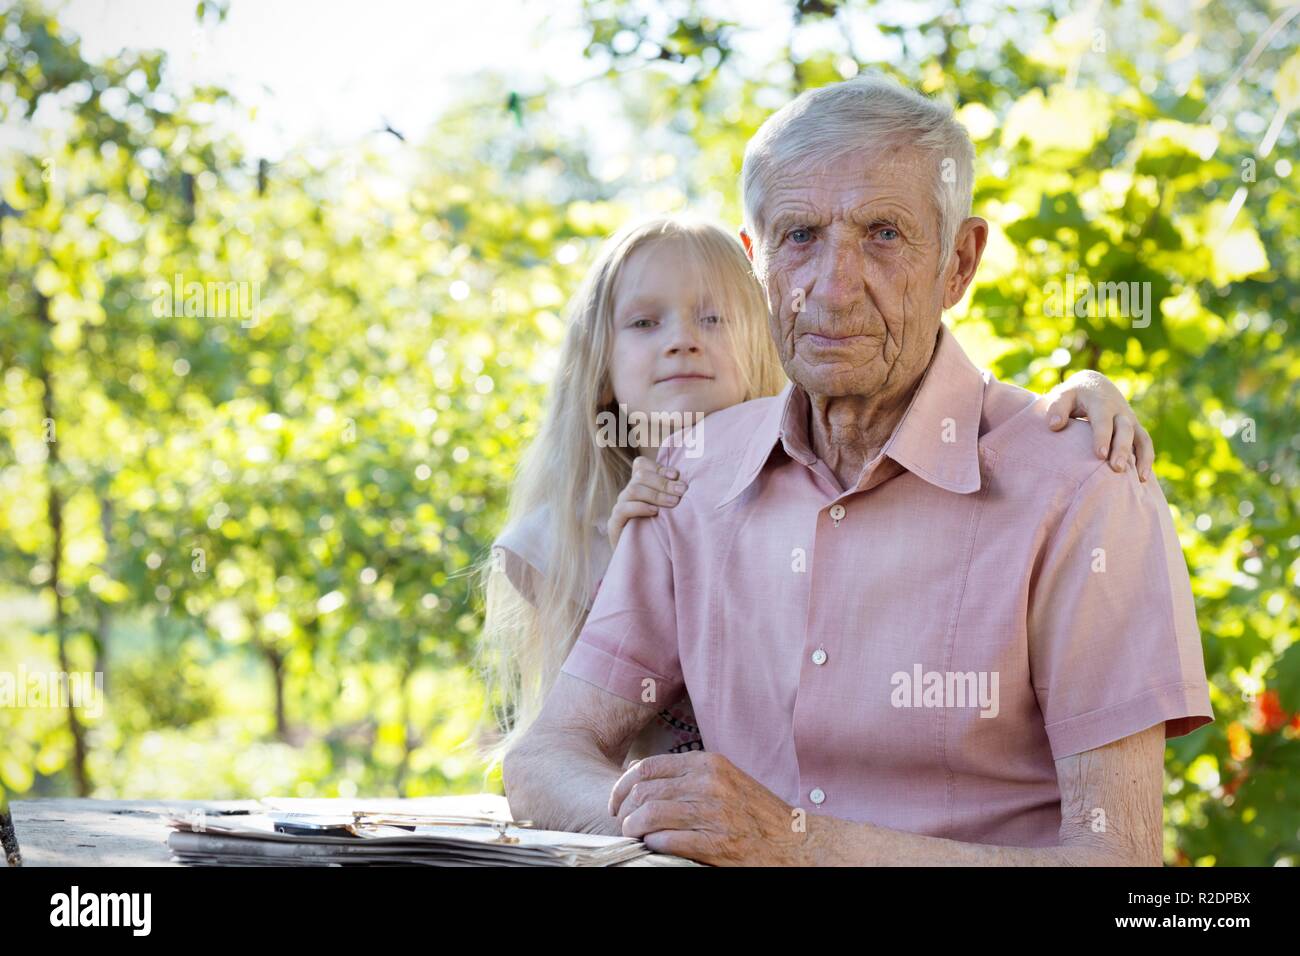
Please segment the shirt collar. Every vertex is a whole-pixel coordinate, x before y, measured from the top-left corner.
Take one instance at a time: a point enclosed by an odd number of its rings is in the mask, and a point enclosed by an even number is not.
[[[882,450],[884,454],[914,474],[940,489],[963,494],[978,490],[981,485],[978,445],[985,382],[983,374],[970,360],[951,332],[941,324],[932,358],[906,412]],[[762,416],[745,448],[735,479],[717,507],[728,504],[755,481],[778,444],[790,458],[808,466],[816,462],[807,433],[810,409],[809,398],[802,388],[789,382]]]

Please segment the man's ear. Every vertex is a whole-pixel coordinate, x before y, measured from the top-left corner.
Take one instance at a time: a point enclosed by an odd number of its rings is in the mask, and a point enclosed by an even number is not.
[[[952,308],[960,301],[973,278],[977,269],[987,242],[989,229],[986,221],[978,217],[969,217],[960,225],[954,245],[952,262],[955,261],[956,267],[946,281],[944,289],[944,309]]]
[[[753,262],[754,254],[752,239],[742,225],[739,230],[739,236],[749,261]]]

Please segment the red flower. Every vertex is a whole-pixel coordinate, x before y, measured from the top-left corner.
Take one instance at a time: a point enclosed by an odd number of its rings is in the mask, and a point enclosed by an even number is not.
[[[1300,719],[1300,714],[1290,715],[1282,708],[1277,691],[1273,688],[1263,692],[1258,698],[1255,719],[1256,726],[1259,733],[1274,733],[1280,730],[1290,722],[1294,726],[1298,726],[1296,721]]]

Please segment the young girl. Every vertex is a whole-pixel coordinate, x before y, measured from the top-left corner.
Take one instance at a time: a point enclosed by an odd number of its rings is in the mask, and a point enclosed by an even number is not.
[[[578,635],[626,521],[676,505],[685,489],[677,474],[654,462],[663,432],[603,428],[609,421],[686,421],[747,400],[776,394],[787,384],[769,330],[765,298],[739,242],[720,227],[684,217],[662,217],[627,226],[608,240],[570,305],[570,323],[543,426],[524,456],[511,497],[507,525],[482,570],[487,600],[480,658],[499,725],[509,730],[488,752],[494,762],[502,758],[536,717]],[[1154,455],[1150,440],[1115,385],[1097,372],[1079,372],[1060,385],[1047,417],[1058,431],[1074,413],[1088,417],[1099,452],[1119,472],[1131,464],[1145,481]],[[704,748],[688,698],[684,697],[661,712],[636,740],[627,758]],[[636,448],[609,441],[611,434],[633,436]]]

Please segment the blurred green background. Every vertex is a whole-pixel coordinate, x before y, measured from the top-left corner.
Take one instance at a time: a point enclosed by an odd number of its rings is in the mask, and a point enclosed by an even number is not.
[[[1167,746],[1166,861],[1177,865],[1294,864],[1300,854],[1300,697],[1297,383],[1300,379],[1300,203],[1297,196],[1300,9],[1270,2],[1122,3],[606,2],[548,4],[579,40],[565,74],[522,82],[479,33],[480,68],[441,89],[436,119],[420,128],[379,128],[343,148],[293,144],[270,158],[239,132],[251,111],[227,88],[175,82],[167,54],[142,47],[90,56],[60,8],[0,1],[0,672],[102,671],[105,708],[0,707],[0,787],[9,798],[62,795],[132,798],[400,795],[499,790],[473,749],[488,732],[472,658],[481,611],[470,570],[498,532],[514,463],[537,428],[562,329],[563,306],[602,237],[635,213],[697,209],[737,225],[742,147],[763,119],[799,91],[873,68],[956,103],[978,149],[975,207],[993,226],[974,292],[948,318],[968,351],[1003,378],[1043,391],[1077,368],[1096,367],[1121,384],[1157,443],[1158,468],[1192,572],[1216,722]],[[1149,326],[1116,313],[1052,316],[1048,295],[1072,273],[1076,282],[1150,282]],[[229,3],[184,7],[198,43],[235,22]]]

